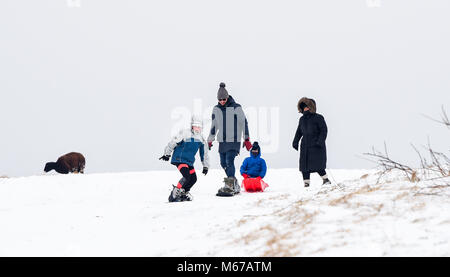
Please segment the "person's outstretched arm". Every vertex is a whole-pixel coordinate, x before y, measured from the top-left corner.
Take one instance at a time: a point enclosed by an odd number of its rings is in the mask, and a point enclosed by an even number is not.
[[[209,169],[210,165],[209,158],[209,152],[207,143],[203,138],[203,141],[200,147],[199,152],[203,167]]]
[[[174,136],[165,148],[164,153],[164,155],[171,155],[178,143],[179,143],[185,139],[185,130],[181,130],[176,136]]]
[[[240,124],[242,124],[244,128],[243,133],[243,137],[245,141],[249,140],[250,138],[249,133],[248,122],[244,112],[241,106],[240,106],[236,108],[236,115],[238,120],[242,120]],[[240,137],[240,134],[239,135]]]
[[[218,125],[218,119],[216,118],[216,114],[217,110],[216,107],[214,107],[212,112],[212,116],[211,127],[209,135],[207,139],[207,143],[209,144],[213,142],[215,139],[217,131],[219,126]]]

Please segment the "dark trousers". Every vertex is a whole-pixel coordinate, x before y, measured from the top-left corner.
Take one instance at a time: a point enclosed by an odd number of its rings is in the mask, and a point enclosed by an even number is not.
[[[309,180],[310,178],[310,174],[315,172],[309,172],[311,171],[305,172],[302,171],[303,179],[305,180]],[[324,168],[323,170],[320,170],[316,172],[321,176],[321,177],[327,174],[326,173],[325,169]]]
[[[176,164],[177,167],[183,177],[180,180],[177,185],[180,189],[182,187],[186,192],[190,191],[190,190],[195,183],[196,183],[197,179],[196,173],[194,167],[190,166],[186,164]]]
[[[234,161],[239,152],[233,150],[232,151],[224,152],[225,153],[220,153],[220,163],[222,168],[224,169],[227,176],[228,177],[235,177],[235,173],[236,169],[235,168]]]

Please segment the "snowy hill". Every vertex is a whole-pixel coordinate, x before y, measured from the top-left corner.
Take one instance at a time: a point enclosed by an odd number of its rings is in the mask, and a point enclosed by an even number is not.
[[[179,203],[168,203],[167,198],[172,184],[179,180],[180,175],[177,171],[71,175],[50,175],[0,179],[0,256],[385,256],[450,256],[450,190],[448,186],[426,183],[407,183],[399,173],[384,178],[382,184],[376,184],[378,176],[375,171],[361,170],[329,170],[333,185],[322,187],[318,176],[313,176],[311,188],[302,188],[300,173],[295,169],[271,169],[266,179],[270,186],[265,193],[244,193],[232,198],[221,198],[214,196],[223,178],[222,170],[212,170],[205,178],[202,174],[191,192],[195,201]]]

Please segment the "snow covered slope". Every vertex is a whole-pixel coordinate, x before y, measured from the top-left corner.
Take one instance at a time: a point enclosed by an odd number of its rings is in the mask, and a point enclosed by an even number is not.
[[[191,192],[194,197],[192,202],[168,203],[167,198],[173,184],[181,178],[177,171],[73,175],[55,175],[0,179],[0,256],[385,256],[450,256],[450,187],[432,183],[407,183],[400,174],[394,174],[383,180],[383,184],[376,185],[377,176],[374,171],[362,170],[329,170],[333,185],[322,187],[318,176],[313,176],[311,188],[302,188],[300,173],[295,169],[271,169],[266,179],[270,186],[264,193],[244,193],[232,198],[221,198],[214,196],[223,178],[222,170],[211,170],[207,177],[201,176]]]

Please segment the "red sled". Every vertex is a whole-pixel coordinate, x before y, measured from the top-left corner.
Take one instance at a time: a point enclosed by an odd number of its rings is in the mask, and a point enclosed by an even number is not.
[[[242,181],[242,187],[248,192],[263,192],[269,185],[259,178],[247,178]]]

